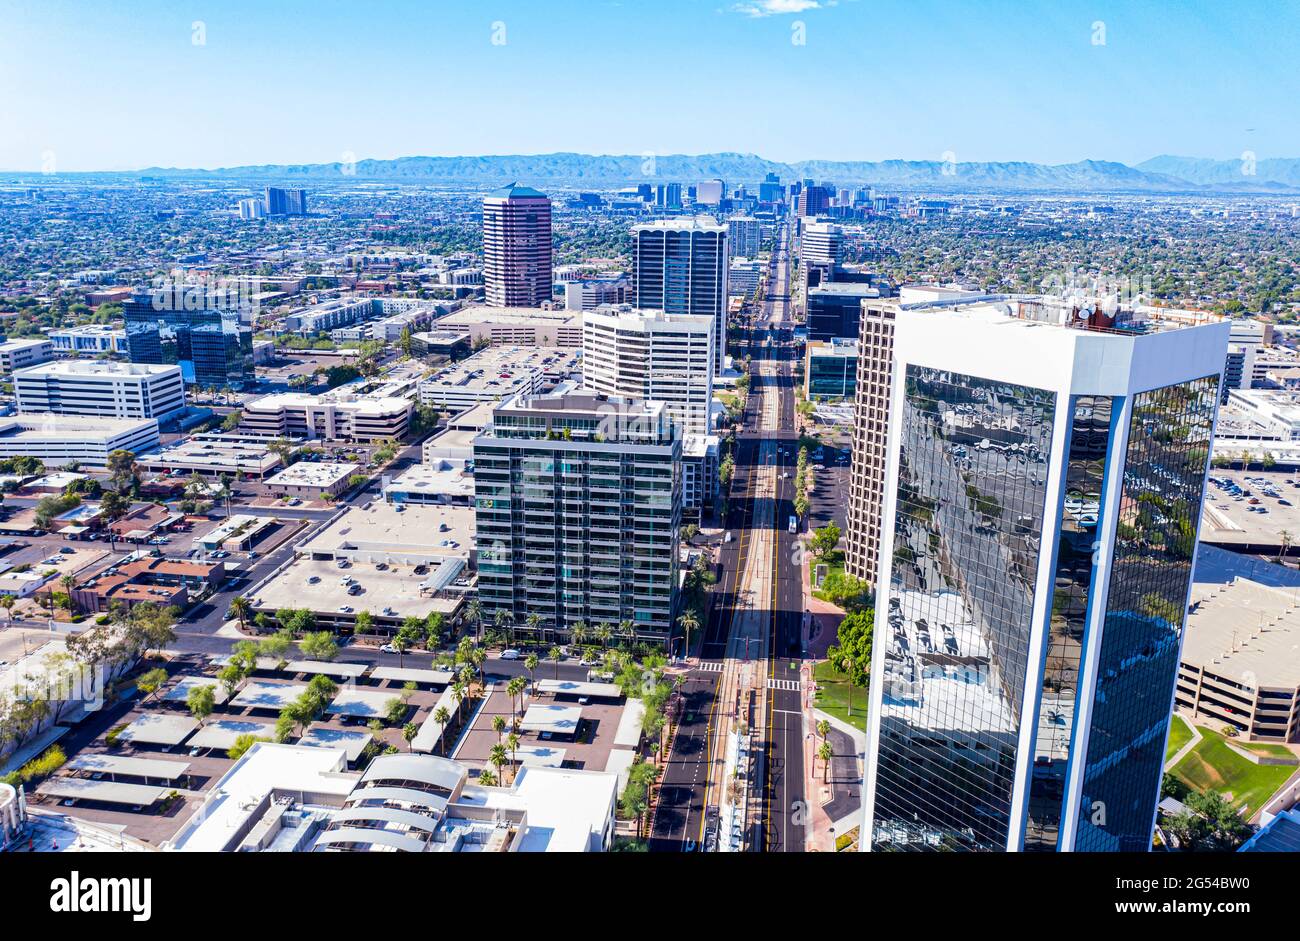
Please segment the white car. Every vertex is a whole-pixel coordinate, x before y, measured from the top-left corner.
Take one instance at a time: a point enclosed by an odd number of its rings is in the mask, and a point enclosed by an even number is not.
[[[501,651],[500,659],[505,660],[516,660],[520,659],[520,651],[512,648]]]

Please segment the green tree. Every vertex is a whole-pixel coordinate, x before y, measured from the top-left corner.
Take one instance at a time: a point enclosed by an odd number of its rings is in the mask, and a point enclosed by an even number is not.
[[[168,674],[166,670],[160,667],[149,670],[137,679],[136,685],[145,695],[146,699],[151,698],[168,681]]]
[[[215,688],[211,685],[199,685],[190,688],[187,694],[186,702],[192,716],[199,721],[201,726],[213,711],[215,703]]]
[[[305,656],[310,659],[331,661],[338,655],[338,647],[330,631],[308,632],[299,643],[300,648]]]

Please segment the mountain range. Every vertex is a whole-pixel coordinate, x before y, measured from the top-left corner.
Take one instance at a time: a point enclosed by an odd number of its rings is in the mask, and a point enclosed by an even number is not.
[[[132,175],[176,177],[316,181],[336,179],[345,174],[357,180],[494,185],[520,179],[531,184],[605,187],[671,180],[689,182],[717,177],[731,183],[756,183],[772,172],[783,180],[802,179],[832,180],[836,185],[869,184],[931,190],[1190,193],[1300,193],[1300,159],[1232,160],[1161,156],[1130,166],[1118,162],[1089,160],[1057,165],[1022,162],[958,162],[889,160],[876,162],[814,160],[782,164],[751,154],[730,153],[649,156],[554,153],[549,154],[448,157],[415,156],[388,160],[361,160],[351,167],[340,163],[248,166],[214,169],[149,168]]]

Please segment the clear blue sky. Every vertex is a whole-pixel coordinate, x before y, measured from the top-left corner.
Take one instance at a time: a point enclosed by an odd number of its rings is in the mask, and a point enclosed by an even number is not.
[[[1300,5],[1289,0],[1019,0],[621,0],[345,0],[195,0],[183,4],[158,0],[0,0],[0,170],[38,170],[49,151],[58,170],[325,162],[350,152],[359,157],[551,152],[640,153],[753,152],[772,159],[937,159],[1065,162],[1091,157],[1134,163],[1162,153],[1233,158],[1250,149],[1260,157],[1300,157],[1300,73],[1294,60]],[[204,23],[206,45],[191,42],[196,19]],[[1095,20],[1105,23],[1105,45],[1093,44]],[[492,44],[495,22],[505,25],[505,45]],[[763,5],[797,9],[756,16]],[[802,22],[806,44],[790,41]]]

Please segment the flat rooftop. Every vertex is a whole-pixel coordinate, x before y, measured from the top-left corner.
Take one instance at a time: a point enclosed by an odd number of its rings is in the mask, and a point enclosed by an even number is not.
[[[509,394],[538,374],[548,378],[559,378],[580,370],[581,350],[552,347],[494,345],[445,368],[420,383],[421,395],[436,395],[441,391],[460,393],[471,392]]]
[[[118,740],[124,742],[173,746],[177,745],[199,726],[198,720],[186,715],[169,715],[158,713],[147,713],[138,717],[119,733]]]
[[[1219,676],[1237,678],[1254,675],[1253,687],[1297,689],[1300,685],[1300,612],[1296,589],[1271,587],[1239,577],[1224,585],[1195,584],[1192,593],[1192,610],[1187,619],[1181,659],[1185,663],[1202,668]]]
[[[370,690],[353,687],[342,688],[326,709],[329,714],[366,718],[376,718],[384,716],[390,700],[401,698],[401,689]]]
[[[349,508],[302,547],[305,554],[337,554],[367,553],[379,556],[439,558],[468,555],[472,548],[475,529],[475,517],[473,508],[438,505],[409,506],[403,509],[381,500],[371,501],[369,508],[354,506]]]
[[[513,323],[533,325],[541,323],[550,326],[568,326],[581,327],[583,322],[582,312],[559,309],[548,310],[539,308],[470,306],[464,307],[445,316],[436,321],[438,330],[445,330],[450,327],[492,323]]]
[[[214,704],[223,705],[229,698],[226,688],[216,677],[190,675],[181,677],[178,682],[166,691],[161,697],[164,701],[185,703],[190,690],[199,687],[212,687],[214,696]]]
[[[423,618],[435,610],[449,617],[459,606],[459,599],[438,597],[421,588],[434,570],[424,574],[415,573],[413,564],[397,562],[386,563],[386,569],[380,570],[373,563],[355,562],[346,569],[339,569],[334,561],[300,557],[257,591],[252,603],[259,610],[274,611],[284,607],[307,607],[321,615],[366,611],[375,616],[402,620],[410,615]],[[352,577],[361,588],[361,594],[349,594],[349,586],[340,583],[344,575]],[[339,612],[340,607],[350,607],[354,612]],[[384,614],[385,607],[393,613]]]
[[[87,359],[70,359],[50,362],[20,369],[15,372],[15,379],[42,377],[77,379],[98,378],[106,379],[151,377],[172,374],[181,375],[180,367],[175,365],[135,363]]]
[[[231,701],[230,705],[234,708],[241,709],[248,708],[278,711],[289,705],[307,690],[306,683],[275,683],[250,679]]]
[[[317,723],[311,726],[296,744],[304,746],[339,749],[344,751],[350,763],[357,761],[373,736],[369,730],[339,729]]]
[[[532,703],[528,708],[519,727],[525,731],[545,732],[566,736],[575,734],[582,716],[582,707],[542,703]]]
[[[223,718],[215,719],[210,718],[200,730],[189,740],[188,745],[193,748],[228,750],[235,745],[240,736],[248,735],[273,741],[275,733],[275,723],[240,719]]]
[[[280,471],[264,481],[267,487],[286,486],[327,488],[347,479],[361,469],[358,463],[324,463],[309,461],[300,461]]]

